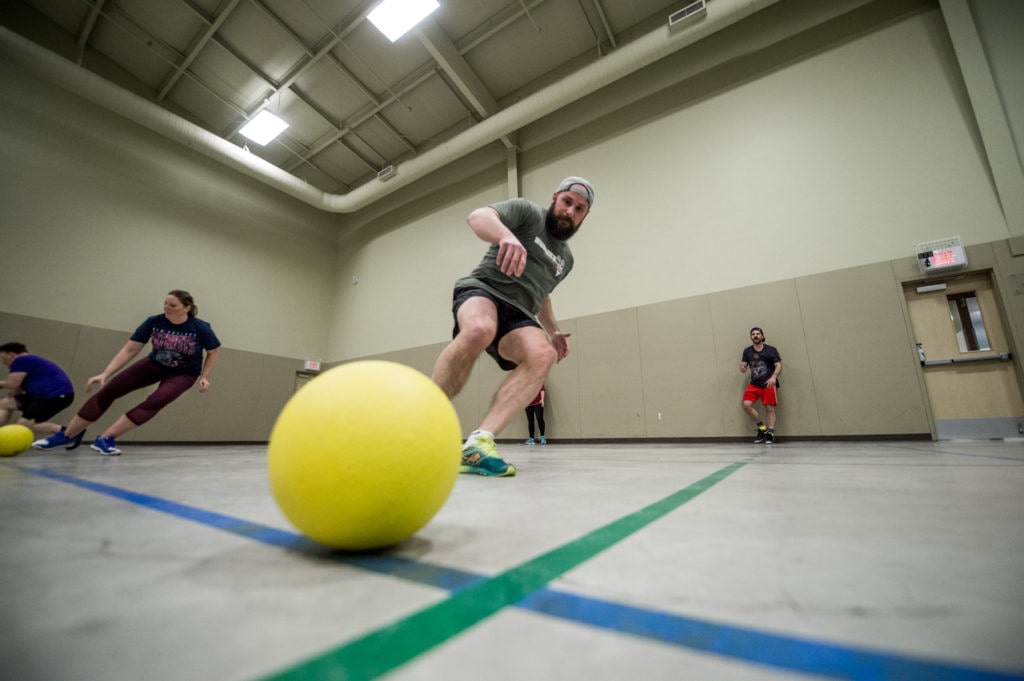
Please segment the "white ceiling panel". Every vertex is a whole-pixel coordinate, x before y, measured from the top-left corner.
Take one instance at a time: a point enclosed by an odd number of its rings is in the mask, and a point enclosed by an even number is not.
[[[686,4],[661,0],[439,0],[441,7],[419,28],[392,43],[365,19],[378,0],[3,0],[5,7],[17,6],[20,16],[34,16],[39,24],[25,36],[65,33],[65,44],[80,44],[82,55],[100,54],[139,81],[129,86],[176,113],[325,191],[349,190],[375,178],[377,170],[418,155],[501,111],[501,101],[511,101],[609,53],[641,24]],[[260,148],[237,134],[241,126],[265,106],[291,125],[280,139]]]
[[[180,59],[180,52],[155,37],[148,37],[120,17],[120,22],[104,22],[96,25],[89,37],[89,47],[137,78],[149,88],[155,90]]]
[[[379,95],[384,93],[409,72],[413,71],[432,61],[426,49],[413,33],[408,33],[393,44],[367,20],[362,24],[336,46],[332,51],[342,65],[369,89]]]
[[[458,121],[469,119],[470,112],[440,76],[433,76],[409,91],[382,111],[384,117],[406,136],[414,146],[419,147],[425,144],[432,145],[434,136]]]
[[[188,112],[188,119],[207,130],[214,131],[221,131],[229,128],[233,125],[240,125],[244,120],[243,115],[238,109],[227,104],[209,89],[198,83],[194,76],[180,79],[163,102]]]
[[[325,56],[306,70],[296,81],[296,88],[319,108],[327,113],[335,123],[340,124],[349,120],[365,107],[376,102],[351,78],[329,58]]]

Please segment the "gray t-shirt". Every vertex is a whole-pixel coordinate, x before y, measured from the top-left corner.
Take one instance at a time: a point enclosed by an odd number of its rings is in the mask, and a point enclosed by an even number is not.
[[[569,273],[573,266],[573,256],[567,243],[551,236],[545,226],[546,210],[536,204],[525,199],[514,199],[490,205],[497,212],[503,224],[514,233],[527,250],[527,262],[522,276],[518,278],[503,274],[496,263],[498,244],[492,244],[481,262],[468,276],[458,280],[455,288],[477,287],[481,288],[512,304],[532,317],[536,316],[544,300]]]

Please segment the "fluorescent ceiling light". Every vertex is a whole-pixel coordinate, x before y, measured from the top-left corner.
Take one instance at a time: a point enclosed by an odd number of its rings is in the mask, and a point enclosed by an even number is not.
[[[394,42],[432,12],[440,6],[436,0],[384,0],[372,11],[368,15],[368,19],[387,37]]]
[[[257,115],[238,131],[244,136],[256,143],[262,146],[275,138],[290,125],[286,122],[265,109],[260,111]]]

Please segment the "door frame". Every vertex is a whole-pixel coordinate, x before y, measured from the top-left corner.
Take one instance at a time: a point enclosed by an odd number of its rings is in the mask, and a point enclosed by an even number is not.
[[[914,362],[919,385],[933,441],[939,439],[934,415],[925,375],[925,365],[919,355],[916,334],[910,314],[908,299],[916,287],[937,284],[948,284],[962,278],[982,276],[986,277],[992,290],[1000,330],[1006,341],[1013,373],[1019,393],[1024,397],[1024,368],[1021,355],[1010,321],[1012,317],[1008,310],[996,271],[992,266],[961,269],[939,275],[909,277],[898,279],[900,305],[903,312],[910,345],[910,354]]]

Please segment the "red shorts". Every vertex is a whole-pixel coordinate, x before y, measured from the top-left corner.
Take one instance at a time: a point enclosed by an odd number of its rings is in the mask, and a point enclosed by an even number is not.
[[[778,398],[776,386],[771,386],[763,388],[758,387],[754,385],[748,385],[743,396],[743,401],[755,402],[760,399],[764,405],[773,406],[778,405]]]

